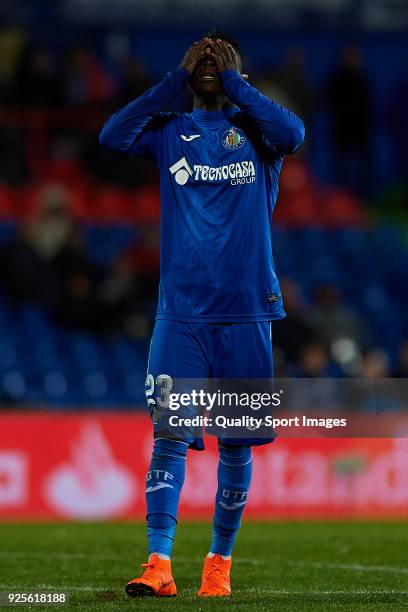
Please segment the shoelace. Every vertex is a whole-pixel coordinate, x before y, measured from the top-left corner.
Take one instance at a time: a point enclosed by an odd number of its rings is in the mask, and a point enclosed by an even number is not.
[[[215,575],[221,577],[224,581],[228,578],[224,572],[221,568],[219,564],[215,563],[211,564],[209,571],[208,569],[207,578],[208,578],[215,574]]]
[[[149,562],[145,563],[141,563],[141,567],[148,568],[152,568],[156,565],[155,564],[154,562]]]
[[[146,562],[148,563],[142,563],[141,565],[144,569],[145,567],[145,573],[147,573],[155,568],[155,563],[151,562]]]

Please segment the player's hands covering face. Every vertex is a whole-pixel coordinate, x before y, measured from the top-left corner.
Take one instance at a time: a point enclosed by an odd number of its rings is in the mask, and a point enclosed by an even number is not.
[[[227,70],[232,70],[237,72],[246,79],[248,78],[246,74],[241,74],[241,60],[239,55],[232,45],[220,39],[215,40],[211,39],[210,42],[210,50],[209,55],[213,58],[216,63],[218,72],[220,73]]]
[[[239,73],[243,78],[247,79],[249,77],[245,74],[241,74],[241,61],[238,53],[232,45],[220,39],[211,39],[206,37],[201,40],[193,43],[186,53],[180,65],[182,67],[186,68],[191,76],[198,62],[206,57],[212,58],[217,67],[218,73],[228,70],[233,70]]]
[[[210,52],[210,46],[209,48],[210,39],[206,37],[199,41],[194,42],[192,46],[188,49],[180,65],[181,68],[186,68],[191,76],[198,62],[205,57],[205,54]]]

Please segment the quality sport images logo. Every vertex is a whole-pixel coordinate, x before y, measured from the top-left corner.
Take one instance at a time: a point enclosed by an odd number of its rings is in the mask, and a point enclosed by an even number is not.
[[[253,183],[256,179],[256,172],[254,162],[250,160],[246,160],[216,167],[212,167],[207,165],[195,164],[192,169],[185,156],[169,167],[170,174],[174,175],[175,180],[178,185],[184,185],[188,182],[190,178],[194,181],[208,182],[212,183],[218,181],[222,181],[229,180],[231,185],[241,185],[249,183]]]

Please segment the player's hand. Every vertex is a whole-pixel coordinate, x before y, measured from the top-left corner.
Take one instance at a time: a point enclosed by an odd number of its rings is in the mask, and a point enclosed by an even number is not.
[[[193,43],[193,44],[187,51],[180,65],[181,68],[186,68],[191,76],[195,68],[198,61],[204,57],[205,53],[210,54],[210,45],[209,47],[210,39],[206,37],[199,41]]]
[[[247,79],[249,77],[245,74],[241,74],[240,60],[237,52],[232,45],[220,39],[210,40],[210,46],[211,50],[209,55],[213,58],[216,63],[218,72],[221,73],[227,70],[232,70],[238,72],[243,78]]]

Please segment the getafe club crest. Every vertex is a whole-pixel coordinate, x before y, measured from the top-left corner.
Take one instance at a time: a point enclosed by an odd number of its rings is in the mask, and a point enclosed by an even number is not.
[[[244,143],[246,139],[244,132],[240,129],[236,127],[232,127],[224,132],[222,139],[223,146],[228,149],[237,149],[241,147]]]

